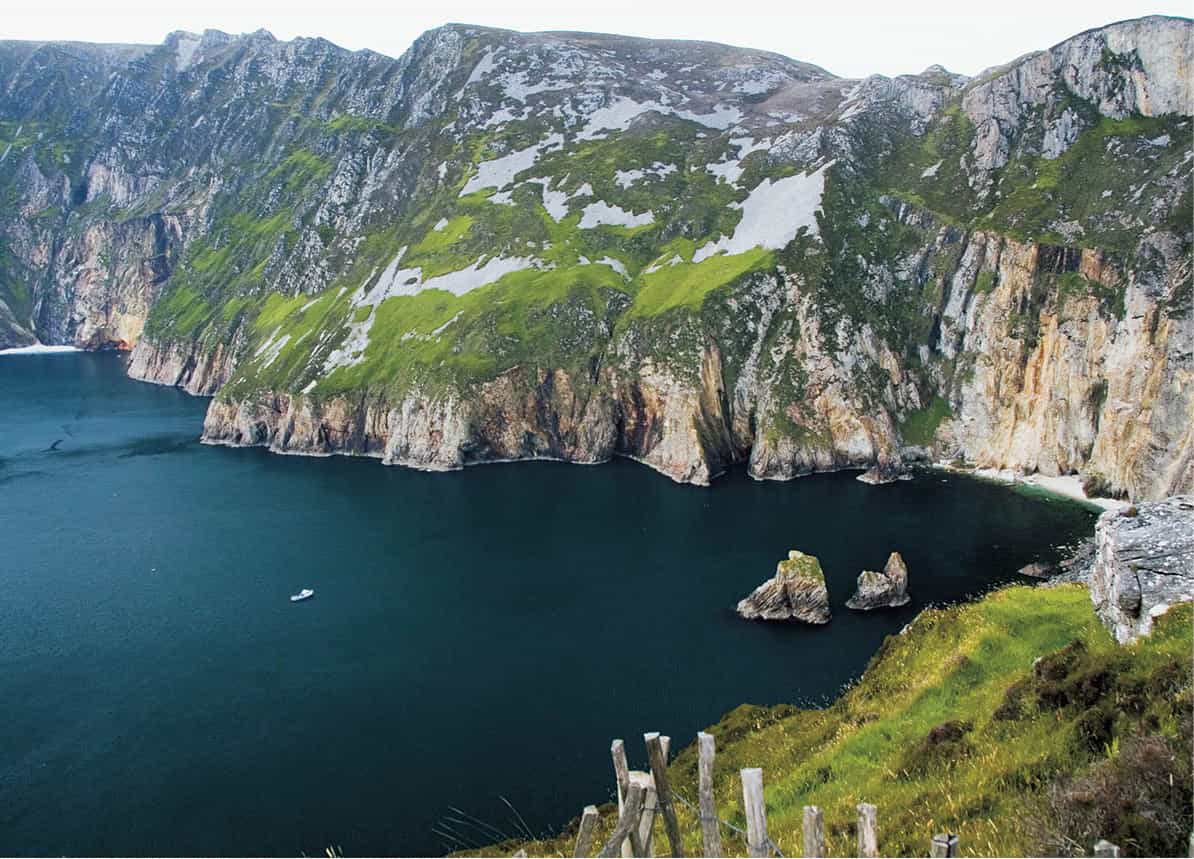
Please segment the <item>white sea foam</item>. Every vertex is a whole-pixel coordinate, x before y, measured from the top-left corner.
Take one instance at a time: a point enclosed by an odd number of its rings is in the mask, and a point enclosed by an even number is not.
[[[42,354],[61,354],[84,351],[77,347],[64,345],[47,345],[38,343],[27,346],[0,349],[0,355],[19,355]]]

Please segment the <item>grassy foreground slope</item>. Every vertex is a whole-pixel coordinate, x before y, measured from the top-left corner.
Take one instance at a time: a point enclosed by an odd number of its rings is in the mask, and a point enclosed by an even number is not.
[[[813,803],[824,811],[828,855],[855,856],[855,805],[863,800],[878,805],[880,855],[926,855],[933,832],[958,832],[962,855],[1050,855],[1087,852],[1097,836],[1120,844],[1126,855],[1183,855],[1191,824],[1191,608],[1184,604],[1160,619],[1154,635],[1127,648],[1116,645],[1092,612],[1088,591],[1080,586],[1041,588],[1018,586],[998,591],[975,603],[923,612],[902,634],[888,638],[860,680],[827,709],[739,706],[709,730],[717,739],[716,793],[720,818],[744,828],[738,769],[763,766],[770,835],[786,856],[801,856],[801,807]],[[695,802],[697,793],[696,745],[680,750],[669,772],[682,796]],[[572,854],[575,823],[559,839],[494,848],[505,855],[523,846],[531,856]],[[699,826],[691,810],[679,807],[688,855],[700,855]],[[645,768],[640,739],[627,737],[632,767]],[[723,827],[726,854],[745,855],[745,844]],[[599,837],[609,833],[617,810],[603,807]],[[661,826],[657,853],[668,853]]]

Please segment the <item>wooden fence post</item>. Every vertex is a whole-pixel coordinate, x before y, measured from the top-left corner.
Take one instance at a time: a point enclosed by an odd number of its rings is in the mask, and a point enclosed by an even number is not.
[[[653,847],[653,836],[656,813],[659,807],[658,799],[653,779],[649,774],[641,772],[632,772],[630,776],[631,782],[640,784],[644,790],[644,804],[637,832],[640,844],[640,852],[635,854],[647,857],[654,856]]]
[[[574,851],[574,857],[588,857],[591,851],[593,835],[599,815],[597,808],[591,805],[584,808],[581,818],[576,845]]]
[[[644,796],[643,788],[638,784],[630,784],[627,791],[623,810],[613,832],[598,854],[603,859],[613,859],[620,851],[622,843],[634,832],[637,841],[637,833],[636,828],[641,814]]]
[[[653,838],[656,813],[659,809],[658,795],[655,788],[653,777],[645,773],[646,778],[643,817],[639,829],[639,836],[642,843],[643,855],[647,857],[655,857]],[[670,737],[661,735],[660,739],[665,761],[669,758]]]
[[[824,844],[824,827],[822,810],[815,806],[804,806],[803,811],[803,856],[808,857],[824,857],[825,853]]]
[[[666,769],[666,756],[659,732],[652,732],[644,735],[661,812],[664,819],[665,828],[673,857],[684,857],[681,836],[676,816]]]
[[[1094,857],[1120,857],[1120,850],[1118,846],[1104,839],[1101,839],[1093,845],[1093,853]]]
[[[611,753],[613,760],[617,785],[618,810],[620,816],[624,808],[624,799],[628,788],[629,770],[623,739],[614,739],[611,745]],[[624,841],[621,850],[621,855],[627,859],[632,856],[632,847],[628,841]]]
[[[877,842],[877,809],[873,804],[861,803],[857,806],[858,816],[858,857],[879,857]]]
[[[701,731],[698,735],[699,761],[699,810],[705,858],[716,859],[722,855],[719,826],[714,795],[713,778],[715,751],[715,741],[713,736]]]
[[[949,834],[943,833],[933,836],[931,844],[930,856],[944,858],[957,856],[958,840],[958,836],[954,834]]]
[[[766,857],[770,856],[769,837],[767,831],[766,815],[761,768],[745,768],[740,771],[743,794],[743,801],[747,827],[748,856],[753,857]]]

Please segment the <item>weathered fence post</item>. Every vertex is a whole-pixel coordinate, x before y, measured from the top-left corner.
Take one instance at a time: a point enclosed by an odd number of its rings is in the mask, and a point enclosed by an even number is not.
[[[1120,857],[1120,850],[1118,846],[1104,839],[1101,839],[1093,845],[1093,853],[1094,857]]]
[[[877,809],[873,804],[861,803],[857,806],[858,816],[858,829],[857,840],[859,857],[879,857],[877,842]]]
[[[705,858],[716,859],[722,855],[719,828],[714,795],[713,778],[715,751],[715,741],[713,736],[701,731],[698,735],[699,763],[699,810]]]
[[[804,806],[803,811],[803,856],[808,857],[824,857],[825,853],[824,844],[824,827],[822,810],[815,806]]]
[[[613,760],[617,785],[618,810],[620,816],[624,808],[624,800],[628,786],[629,770],[623,739],[614,739],[611,745],[611,753]],[[621,855],[627,859],[632,856],[632,847],[628,841],[624,841],[621,850]]]
[[[635,854],[647,857],[653,856],[653,836],[656,813],[659,807],[657,795],[652,776],[642,772],[632,772],[630,776],[631,782],[640,784],[644,790],[644,805],[637,832],[640,846],[634,849],[641,851]]]
[[[676,816],[666,769],[666,756],[659,732],[652,732],[644,735],[660,809],[664,819],[665,829],[673,857],[684,857],[680,832]]]
[[[742,785],[744,810],[747,826],[747,834],[748,856],[753,857],[766,857],[770,855],[762,777],[762,768],[745,768],[740,771]]]
[[[933,836],[931,844],[930,856],[944,858],[957,856],[958,840],[958,836],[954,834],[941,833]]]
[[[652,776],[646,775],[646,791],[644,802],[643,818],[640,824],[639,833],[643,848],[643,856],[650,857],[655,857],[653,838],[656,813],[659,809],[658,797]],[[661,735],[660,739],[665,761],[669,758],[670,747],[670,737]]]
[[[628,785],[624,806],[614,830],[598,855],[604,859],[613,859],[620,851],[621,845],[634,832],[637,841],[636,828],[641,814],[644,796],[642,785],[632,783]]]
[[[599,815],[597,808],[591,805],[585,807],[582,813],[577,840],[574,852],[574,857],[588,857],[591,851],[593,835]]]

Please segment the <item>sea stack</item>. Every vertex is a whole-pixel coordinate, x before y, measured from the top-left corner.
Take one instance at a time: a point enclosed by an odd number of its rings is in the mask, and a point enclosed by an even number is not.
[[[813,624],[826,624],[830,619],[828,596],[824,575],[818,558],[792,549],[787,559],[778,562],[775,576],[762,584],[738,604],[737,613],[745,619],[778,620],[797,620]]]
[[[897,607],[907,604],[910,598],[907,592],[908,570],[899,552],[892,552],[882,573],[866,570],[858,576],[856,593],[846,602],[847,607],[856,610],[868,610],[887,607]]]

